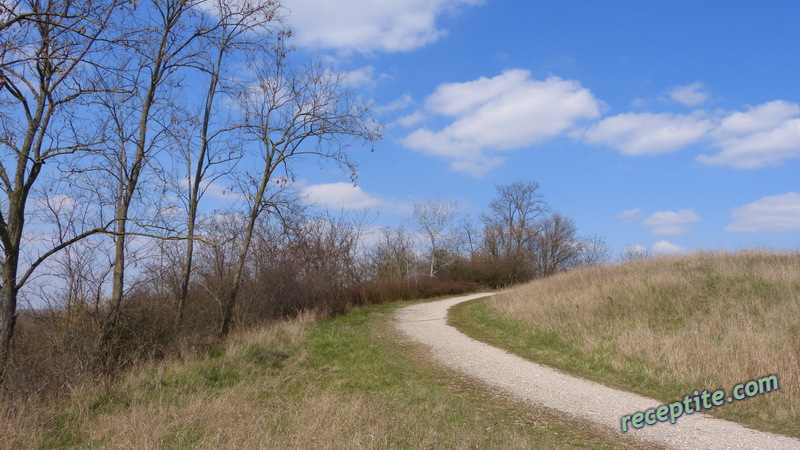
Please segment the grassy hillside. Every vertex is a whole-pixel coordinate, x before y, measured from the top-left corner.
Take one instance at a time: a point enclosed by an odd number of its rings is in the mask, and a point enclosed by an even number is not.
[[[168,361],[138,369],[108,387],[85,387],[52,411],[3,410],[0,448],[14,448],[480,448],[629,447],[631,442],[582,422],[565,418],[546,409],[533,409],[502,398],[452,372],[438,369],[421,349],[408,343],[395,332],[390,316],[398,304],[358,308],[334,319],[319,321],[309,316],[234,335],[228,342],[199,357]]]
[[[725,389],[727,394],[738,384],[775,373],[780,379],[780,390],[711,409],[712,414],[763,429],[800,436],[800,258],[800,254],[778,254],[752,251],[733,254],[711,253],[636,261],[627,264],[574,271],[521,286],[487,301],[460,305],[451,312],[451,322],[472,336],[508,349],[530,359],[615,386],[641,393],[668,402],[678,401],[694,391]]]

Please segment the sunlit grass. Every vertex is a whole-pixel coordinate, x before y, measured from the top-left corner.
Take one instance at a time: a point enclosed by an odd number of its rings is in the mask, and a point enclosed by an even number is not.
[[[800,322],[800,255],[749,251],[734,254],[706,253],[639,261],[621,265],[579,270],[527,284],[490,300],[457,307],[453,313],[453,322],[475,336],[540,362],[666,401],[675,401],[694,391],[725,389],[728,393],[737,384],[772,374],[780,378],[780,391],[710,410],[714,414],[764,429],[800,436],[800,361],[798,357]]]
[[[424,351],[399,335],[389,317],[397,304],[357,309],[325,322],[309,316],[238,334],[201,357],[161,363],[136,370],[108,388],[88,389],[67,402],[55,412],[23,425],[19,432],[0,437],[1,447],[92,448],[495,448],[629,447],[632,441],[545,409],[534,409],[506,399],[461,376],[438,368]]]

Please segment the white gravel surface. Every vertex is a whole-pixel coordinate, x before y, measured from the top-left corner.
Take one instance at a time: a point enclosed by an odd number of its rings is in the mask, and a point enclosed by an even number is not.
[[[486,296],[486,294],[475,294],[401,308],[395,313],[394,319],[399,330],[415,341],[430,347],[435,358],[441,363],[478,379],[502,391],[531,403],[559,410],[574,416],[587,419],[621,434],[619,418],[662,405],[660,401],[612,388],[559,372],[549,367],[534,363],[468,337],[446,323],[447,309],[458,303]],[[681,416],[674,425],[663,421],[640,429],[632,429],[626,433],[636,438],[676,448],[709,449],[715,448],[726,449],[800,449],[800,440],[753,430],[731,422],[696,413]]]

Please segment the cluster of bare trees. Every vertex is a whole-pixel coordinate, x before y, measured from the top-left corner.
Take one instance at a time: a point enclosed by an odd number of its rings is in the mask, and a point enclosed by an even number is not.
[[[373,120],[369,107],[348,93],[341,75],[316,63],[295,63],[290,55],[289,32],[280,19],[285,11],[277,0],[230,2],[222,0],[156,0],[136,2],[117,0],[19,0],[0,3],[0,183],[0,237],[3,253],[0,269],[0,379],[9,357],[21,291],[38,276],[56,275],[66,280],[56,289],[70,306],[95,299],[99,348],[112,349],[125,302],[147,277],[162,277],[175,268],[170,289],[175,308],[175,328],[182,328],[193,281],[209,274],[195,275],[197,244],[202,243],[206,265],[222,264],[203,268],[226,278],[226,290],[215,293],[220,304],[219,334],[229,331],[243,279],[247,276],[249,255],[266,215],[277,216],[292,200],[286,196],[296,160],[314,158],[329,161],[356,176],[347,149],[357,141],[369,145],[380,138],[380,125]],[[201,206],[210,190],[228,189],[230,202]],[[160,269],[152,269],[154,259],[163,263]]]
[[[533,181],[499,186],[497,196],[476,226],[453,202],[438,199],[416,204],[408,226],[384,229],[365,246],[366,215],[345,218],[310,212],[292,188],[297,162],[313,160],[337,166],[355,180],[355,165],[348,150],[354,143],[371,147],[382,131],[367,105],[350,93],[341,74],[316,63],[297,62],[291,54],[290,32],[280,20],[285,11],[277,0],[156,0],[129,2],[121,0],[19,0],[0,4],[0,242],[0,385],[8,369],[21,301],[35,299],[47,314],[44,321],[29,320],[23,328],[31,338],[22,343],[29,373],[44,373],[46,364],[36,359],[49,351],[67,373],[83,370],[92,358],[100,365],[117,362],[134,334],[139,333],[140,349],[154,351],[159,343],[201,328],[225,337],[234,322],[289,315],[310,307],[335,312],[354,304],[471,289],[479,284],[498,287],[609,259],[607,249],[600,238],[580,239],[571,219],[551,211]],[[36,382],[17,382],[36,389]]]
[[[481,230],[467,217],[459,213],[456,202],[437,199],[414,204],[409,228],[385,228],[371,256],[376,277],[398,277],[441,276],[474,281],[493,287],[500,287],[550,275],[576,267],[597,265],[609,262],[610,252],[602,238],[595,236],[587,238],[579,236],[573,220],[559,213],[552,213],[540,192],[539,184],[531,181],[518,181],[497,187],[497,196],[488,204],[488,212],[480,216]]]

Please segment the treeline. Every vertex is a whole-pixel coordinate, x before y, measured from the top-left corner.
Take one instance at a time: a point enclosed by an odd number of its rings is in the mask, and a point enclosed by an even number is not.
[[[298,62],[291,54],[291,32],[281,20],[286,11],[278,1],[170,0],[135,2],[116,0],[29,0],[0,5],[0,213],[0,386],[5,397],[54,397],[82,380],[107,379],[139,360],[203,351],[237,327],[311,311],[336,315],[352,306],[502,287],[609,258],[601,238],[579,239],[573,220],[550,210],[533,181],[500,186],[485,215],[473,220],[459,214],[456,203],[438,200],[417,203],[407,225],[373,231],[365,214],[335,216],[309,208],[294,190],[295,171],[308,161],[336,166],[355,179],[352,146],[372,147],[381,137],[382,126],[373,116],[370,105],[349,91],[343,75],[318,63]]]
[[[290,188],[297,162],[307,160],[331,163],[355,178],[355,167],[348,150],[355,143],[370,148],[380,137],[382,125],[373,118],[370,106],[351,93],[342,74],[314,62],[298,62],[291,56],[290,31],[282,21],[287,11],[278,1],[166,0],[131,2],[123,0],[19,0],[0,4],[0,182],[2,186],[0,237],[3,253],[0,271],[0,384],[7,389],[37,389],[38,383],[15,378],[8,365],[19,368],[51,349],[74,354],[79,371],[112,370],[140,351],[158,352],[156,343],[173,339],[201,315],[203,301],[190,298],[212,297],[214,314],[202,320],[216,321],[214,334],[223,338],[230,330],[252,271],[248,262],[263,256],[252,251],[268,251],[269,225],[262,224],[291,213]],[[33,314],[20,315],[20,301],[50,302],[47,320],[34,320]],[[289,235],[297,227],[281,226],[287,245],[314,246],[309,234]],[[212,204],[209,198],[224,193],[229,202]],[[58,365],[72,359],[56,357]]]

